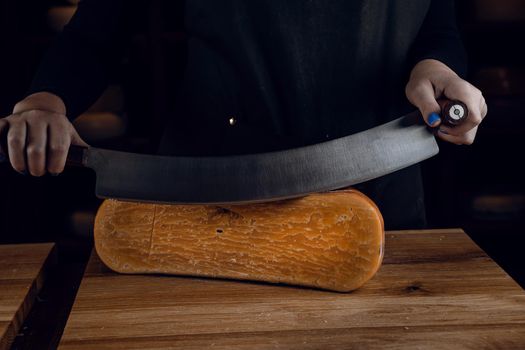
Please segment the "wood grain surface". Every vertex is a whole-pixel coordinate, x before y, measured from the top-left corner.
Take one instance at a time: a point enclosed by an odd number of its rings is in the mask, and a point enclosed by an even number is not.
[[[376,276],[361,288],[351,293],[339,293],[303,288],[255,283],[183,277],[120,275],[108,270],[94,253],[88,266],[64,333],[59,350],[82,349],[337,349],[525,349],[525,292],[460,229],[447,230],[387,232],[384,262]]]
[[[8,349],[16,334],[32,306],[35,299],[43,284],[47,271],[55,261],[56,257],[53,243],[43,243],[41,244],[20,244],[0,245],[0,350]]]

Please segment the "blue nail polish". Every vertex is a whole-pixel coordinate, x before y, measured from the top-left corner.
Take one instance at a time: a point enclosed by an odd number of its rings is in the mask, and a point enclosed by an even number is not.
[[[440,116],[436,113],[434,112],[430,114],[428,118],[428,123],[432,126],[438,122],[439,120],[440,122]]]

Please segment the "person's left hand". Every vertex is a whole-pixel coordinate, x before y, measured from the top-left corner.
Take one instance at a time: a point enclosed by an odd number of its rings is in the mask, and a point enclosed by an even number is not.
[[[453,71],[447,66],[439,61],[431,59],[427,59],[419,62],[412,70],[409,81],[406,87],[406,95],[409,101],[420,110],[426,123],[432,127],[439,127],[437,134],[443,140],[460,145],[471,145],[474,141],[479,125],[485,117],[487,113],[487,106],[481,91],[468,82],[462,79]],[[463,123],[458,126],[452,127],[441,125],[441,120],[439,115],[440,109],[437,99],[442,97],[454,100],[458,100],[465,103],[469,111],[469,116]]]

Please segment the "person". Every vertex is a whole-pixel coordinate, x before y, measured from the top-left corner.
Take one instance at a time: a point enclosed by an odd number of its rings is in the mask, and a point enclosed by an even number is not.
[[[175,107],[165,127],[158,152],[163,154],[211,155],[264,152],[317,143],[361,131],[395,118],[410,110],[407,100],[420,111],[426,123],[438,130],[437,134],[442,140],[461,145],[473,144],[479,124],[488,112],[482,92],[465,80],[466,56],[458,33],[453,0],[409,0],[405,1],[361,0],[280,0],[211,0],[189,1],[185,3],[184,22],[188,52],[183,81],[172,98]],[[62,173],[69,144],[86,145],[70,122],[90,106],[103,91],[112,68],[121,56],[127,40],[140,20],[140,6],[148,6],[148,2],[115,0],[85,0],[80,2],[77,12],[46,55],[25,98],[16,104],[11,115],[0,120],[0,129],[7,129],[9,159],[15,170],[37,176]],[[377,203],[383,214],[387,229],[425,227],[424,198],[420,170],[417,165],[357,186]],[[464,101],[470,112],[469,119],[463,125],[453,128],[442,125],[439,116],[438,96]],[[166,22],[175,14],[165,11]]]

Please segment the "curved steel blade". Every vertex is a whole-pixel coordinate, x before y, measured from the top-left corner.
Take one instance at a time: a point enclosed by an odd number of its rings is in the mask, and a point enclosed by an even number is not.
[[[97,174],[96,194],[101,197],[150,202],[193,204],[254,203],[302,196],[312,193],[342,188],[382,176],[424,160],[438,153],[438,147],[433,135],[422,122],[416,112],[382,125],[345,137],[313,145],[281,151],[255,154],[215,157],[153,156],[90,148],[87,154],[87,166],[94,169]]]

